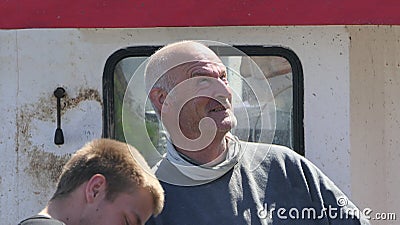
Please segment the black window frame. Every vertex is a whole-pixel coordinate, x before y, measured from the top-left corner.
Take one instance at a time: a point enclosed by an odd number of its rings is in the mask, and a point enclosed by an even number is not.
[[[305,156],[304,141],[304,79],[302,65],[298,56],[290,49],[278,46],[245,45],[232,45],[249,56],[277,56],[285,58],[290,64],[292,69],[293,89],[293,150],[301,155]],[[125,58],[132,57],[148,57],[163,46],[134,46],[121,49],[116,51],[106,61],[103,74],[103,128],[102,137],[114,139],[115,137],[115,128],[114,97],[114,72],[117,64]],[[233,52],[227,47],[215,46],[211,48],[221,56],[226,55],[237,55],[237,52]]]

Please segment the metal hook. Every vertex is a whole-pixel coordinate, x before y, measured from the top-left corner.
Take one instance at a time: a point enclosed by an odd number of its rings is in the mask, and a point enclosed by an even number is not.
[[[61,97],[62,99],[65,95],[65,89],[61,87],[59,87],[54,91],[54,95],[57,99],[57,128],[55,132],[54,142],[56,145],[60,145],[64,144],[64,137],[63,132],[61,128]]]

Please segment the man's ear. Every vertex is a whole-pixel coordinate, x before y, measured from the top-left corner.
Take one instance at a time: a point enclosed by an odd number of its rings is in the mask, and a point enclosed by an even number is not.
[[[106,178],[101,174],[94,174],[87,183],[86,185],[85,192],[86,201],[89,203],[93,203],[95,200],[100,199],[105,197],[106,193],[107,185]]]
[[[155,106],[160,113],[162,110],[163,105],[165,101],[167,94],[168,93],[164,90],[160,88],[154,88],[150,90],[149,97],[154,106]]]

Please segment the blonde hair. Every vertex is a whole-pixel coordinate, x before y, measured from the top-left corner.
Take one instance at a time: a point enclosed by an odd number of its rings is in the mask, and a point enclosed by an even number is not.
[[[59,179],[56,191],[51,200],[66,196],[82,184],[90,179],[94,174],[101,174],[106,177],[107,185],[107,199],[111,201],[120,193],[125,192],[133,192],[138,188],[143,188],[147,190],[152,194],[153,200],[153,215],[158,215],[162,210],[164,203],[164,192],[157,178],[152,174],[150,169],[142,155],[132,146],[128,144],[114,140],[108,139],[98,139],[90,142],[77,151],[65,165]]]

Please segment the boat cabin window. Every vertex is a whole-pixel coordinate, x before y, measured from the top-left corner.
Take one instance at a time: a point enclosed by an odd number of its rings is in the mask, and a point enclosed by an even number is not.
[[[254,142],[261,142],[277,144],[286,146],[304,156],[303,113],[303,76],[300,61],[294,52],[288,49],[281,47],[249,46],[234,46],[235,52],[225,46],[210,46],[222,60],[226,67],[229,84],[234,93],[232,102],[235,115],[238,121],[237,125],[232,131],[239,139]],[[149,56],[162,46],[141,46],[122,49],[111,55],[107,61],[104,69],[103,86],[104,110],[103,136],[109,138],[125,141],[139,149],[146,158],[147,149],[155,149],[161,154],[165,151],[162,147],[166,140],[166,134],[146,94],[144,79],[144,73],[145,65]]]

